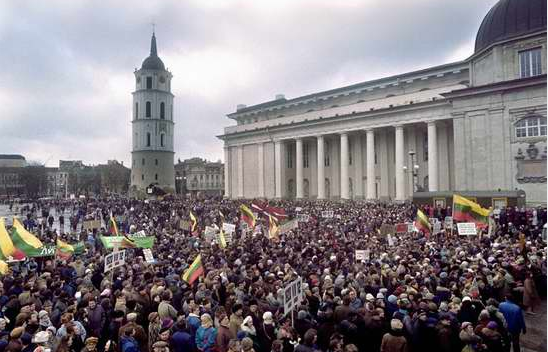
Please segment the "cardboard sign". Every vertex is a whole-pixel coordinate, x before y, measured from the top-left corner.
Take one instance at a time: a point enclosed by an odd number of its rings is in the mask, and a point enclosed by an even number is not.
[[[191,229],[191,225],[190,221],[186,220],[180,220],[179,224],[179,228],[186,231],[190,231]]]
[[[223,223],[223,224],[222,228],[225,234],[225,238],[227,234],[231,234],[235,232],[236,230],[236,225],[228,223]]]
[[[153,256],[151,249],[143,249],[143,253],[145,258],[145,260],[147,263],[151,263],[151,264],[156,262]]]
[[[408,224],[404,223],[398,223],[400,224],[396,224],[396,233],[398,233],[399,234],[408,232]]]
[[[127,251],[123,250],[121,251],[117,251],[109,254],[105,257],[104,264],[104,271],[105,273],[110,271],[115,268],[121,266],[125,264],[125,258],[126,252]]]
[[[477,235],[476,224],[474,223],[469,222],[467,223],[457,223],[457,226],[459,235],[466,236],[473,236]]]
[[[135,238],[142,238],[147,237],[144,231],[145,230],[140,230],[142,231],[139,231],[132,235]]]
[[[308,223],[306,222],[308,222],[310,217],[309,216],[308,214],[297,214],[297,218],[296,216],[298,222]]]
[[[279,233],[282,234],[283,234],[292,230],[298,228],[298,221],[297,219],[293,219],[293,220],[287,222],[281,225],[279,229]]]
[[[83,222],[83,228],[86,230],[100,229],[101,227],[101,220],[87,220]]]
[[[297,279],[291,282],[286,286],[284,288],[283,304],[284,306],[284,316],[290,313],[296,306],[302,302],[302,278],[298,277]]]
[[[322,211],[321,214],[322,218],[333,218],[334,214],[334,211]]]
[[[357,262],[360,261],[369,261],[370,259],[370,250],[356,250],[355,253],[355,258]]]
[[[395,234],[396,232],[396,228],[394,225],[388,224],[382,224],[380,228],[381,235]]]

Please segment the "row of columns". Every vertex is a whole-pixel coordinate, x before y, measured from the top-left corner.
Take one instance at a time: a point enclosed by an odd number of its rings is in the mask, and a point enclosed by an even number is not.
[[[401,201],[405,200],[405,173],[404,169],[405,159],[405,152],[404,125],[396,125],[395,130],[395,154],[396,200]],[[375,156],[375,129],[367,129],[366,134],[366,175],[367,179],[366,186],[366,199],[377,199],[376,189]],[[429,191],[438,191],[437,139],[436,126],[435,122],[429,122],[427,128],[428,150],[429,155],[428,162]],[[340,195],[342,199],[349,199],[349,155],[348,132],[340,132]],[[325,137],[321,135],[316,137],[317,141],[317,199],[325,199],[324,181],[325,177],[324,155]],[[303,142],[303,138],[296,138],[296,198],[304,198]],[[274,141],[274,158],[275,198],[282,198],[282,141]],[[237,185],[236,196],[243,199],[244,193],[243,146],[239,145],[237,149]],[[258,149],[258,195],[264,197],[265,193],[264,176],[264,145],[260,143]],[[233,194],[231,187],[229,175],[231,174],[231,160],[229,150],[225,147],[225,195],[232,198]],[[361,159],[361,150],[357,156]],[[357,174],[357,179],[361,179],[361,175]],[[361,169],[361,160],[358,165]]]

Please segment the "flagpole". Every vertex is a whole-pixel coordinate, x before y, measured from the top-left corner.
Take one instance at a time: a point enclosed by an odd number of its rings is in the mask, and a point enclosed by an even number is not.
[[[453,230],[455,221],[454,216],[454,195],[453,193],[452,206],[452,211],[451,215],[452,219],[451,230],[451,236],[450,234],[451,240],[453,237]]]

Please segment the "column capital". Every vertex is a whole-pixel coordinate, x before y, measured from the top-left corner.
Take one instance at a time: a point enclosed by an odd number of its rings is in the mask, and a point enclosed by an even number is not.
[[[342,131],[344,132],[339,132],[339,135],[342,136],[348,136],[348,132],[346,131]]]
[[[403,124],[397,124],[399,125],[395,125],[394,128],[397,130],[401,130],[405,127],[404,126]]]
[[[430,126],[436,126],[437,121],[435,120],[431,121],[427,121],[427,125]]]

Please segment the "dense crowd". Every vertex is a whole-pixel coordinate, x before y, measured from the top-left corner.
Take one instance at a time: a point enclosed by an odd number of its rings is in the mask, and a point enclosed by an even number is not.
[[[285,209],[290,219],[298,213],[309,215],[309,220],[275,238],[268,238],[268,218],[259,216],[255,229],[242,230],[239,208],[242,201],[173,199],[142,201],[123,199],[39,201],[15,209],[24,220],[24,225],[45,243],[55,243],[57,237],[68,242],[85,241],[87,252],[65,260],[44,257],[10,264],[10,272],[1,278],[0,297],[0,352],[87,352],[104,351],[121,352],[254,351],[258,352],[359,351],[443,351],[500,351],[519,350],[519,335],[527,333],[523,314],[534,314],[540,299],[546,295],[546,245],[540,236],[546,220],[545,209],[504,209],[496,212],[496,229],[478,236],[458,236],[457,232],[443,229],[436,235],[411,232],[388,236],[379,231],[382,225],[413,222],[417,208],[411,204],[385,204],[361,202],[336,202],[276,201],[275,206]],[[131,233],[142,230],[155,238],[154,263],[146,263],[141,249],[126,249],[126,264],[106,274],[103,269],[104,256],[108,253],[97,236],[105,233],[110,214],[117,219],[120,232]],[[303,299],[291,314],[283,311],[283,287],[299,276],[303,279]],[[205,226],[236,224],[236,231],[225,249],[203,237]],[[182,280],[182,275],[200,253],[205,273],[191,285]],[[190,211],[197,217],[197,231],[181,230],[181,220],[188,220]],[[82,221],[101,218],[104,228],[91,231],[82,230]],[[425,213],[441,220],[451,215],[451,209],[426,208]],[[369,259],[356,261],[354,250],[369,250]],[[322,218],[324,210],[333,210],[333,218]],[[62,217],[66,209],[71,215],[67,218]]]

